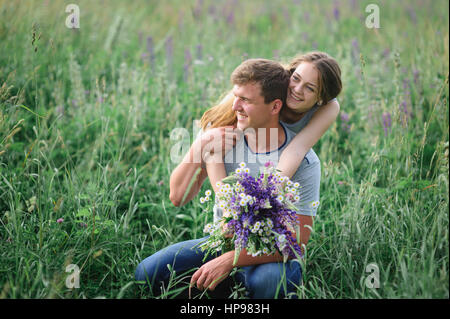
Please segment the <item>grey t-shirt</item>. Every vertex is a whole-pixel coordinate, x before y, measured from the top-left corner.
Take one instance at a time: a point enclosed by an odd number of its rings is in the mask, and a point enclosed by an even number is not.
[[[295,137],[296,133],[286,128],[286,124],[280,123],[285,132],[286,140],[279,148],[271,152],[263,153],[254,153],[248,146],[246,138],[240,138],[232,150],[226,154],[224,159],[227,176],[235,171],[241,162],[245,162],[247,167],[250,169],[250,174],[255,177],[262,171],[266,162],[271,161],[276,166],[278,163],[281,153],[291,140]],[[311,203],[319,200],[320,179],[321,174],[320,167],[320,160],[311,148],[306,154],[304,159],[291,180],[300,184],[300,202],[296,204],[297,209],[297,213],[310,216],[315,216],[317,208],[312,206]],[[218,221],[222,215],[222,210],[215,205],[214,208],[214,220]]]

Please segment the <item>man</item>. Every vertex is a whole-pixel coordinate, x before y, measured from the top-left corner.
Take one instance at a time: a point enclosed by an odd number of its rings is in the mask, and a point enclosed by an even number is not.
[[[273,61],[261,59],[251,59],[242,63],[232,74],[233,92],[235,98],[233,109],[237,115],[237,128],[244,131],[244,135],[224,158],[226,174],[233,172],[243,160],[255,176],[266,162],[269,155],[272,162],[276,162],[283,150],[295,134],[284,127],[279,121],[279,113],[286,97],[289,75],[281,65]],[[251,298],[268,298],[281,297],[295,294],[297,286],[301,285],[301,267],[297,260],[293,260],[283,263],[281,254],[265,255],[254,257],[247,255],[245,249],[240,253],[237,263],[233,266],[234,251],[210,257],[203,263],[203,254],[197,246],[203,239],[198,239],[175,244],[158,252],[141,262],[136,271],[136,280],[146,280],[155,287],[162,281],[166,283],[170,275],[166,265],[171,264],[178,274],[196,267],[201,267],[192,275],[190,283],[200,289],[214,289],[227,278],[234,266],[240,269],[235,276],[236,280],[244,285]],[[198,138],[193,144],[183,160],[172,173],[170,183],[170,199],[177,206],[183,205],[197,195],[207,175],[202,162],[193,160],[199,152],[203,156],[210,137],[220,133],[220,128],[212,131],[207,139]],[[301,226],[300,238],[302,245],[307,243],[310,232],[304,225],[312,226],[312,217],[316,212],[309,204],[319,199],[320,163],[314,152],[310,150],[291,180],[302,185],[300,196],[302,201],[298,206],[298,220]],[[221,212],[216,206],[214,210],[215,219],[220,218]],[[223,141],[219,140],[221,147]]]

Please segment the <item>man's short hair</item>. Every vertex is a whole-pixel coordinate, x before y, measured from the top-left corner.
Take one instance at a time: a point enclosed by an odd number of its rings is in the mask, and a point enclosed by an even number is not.
[[[265,59],[249,59],[240,64],[233,72],[231,76],[231,83],[237,85],[245,85],[249,83],[259,83],[261,87],[261,94],[264,98],[266,104],[278,99],[285,103],[289,82],[290,74],[282,65],[277,62]]]

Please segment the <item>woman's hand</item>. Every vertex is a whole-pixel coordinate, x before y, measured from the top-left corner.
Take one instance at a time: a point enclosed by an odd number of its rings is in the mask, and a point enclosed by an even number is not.
[[[226,153],[230,151],[234,146],[236,142],[240,137],[241,134],[232,126],[224,126],[226,127],[221,127],[209,129],[201,135],[202,153],[202,158],[206,163],[211,162],[216,163],[221,162]]]

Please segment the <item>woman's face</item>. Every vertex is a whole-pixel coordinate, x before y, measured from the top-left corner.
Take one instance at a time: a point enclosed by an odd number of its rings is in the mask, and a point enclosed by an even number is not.
[[[318,85],[319,73],[312,63],[306,62],[302,62],[296,69],[291,76],[287,94],[286,105],[292,110],[297,113],[302,113],[307,111],[313,107],[318,100]]]

